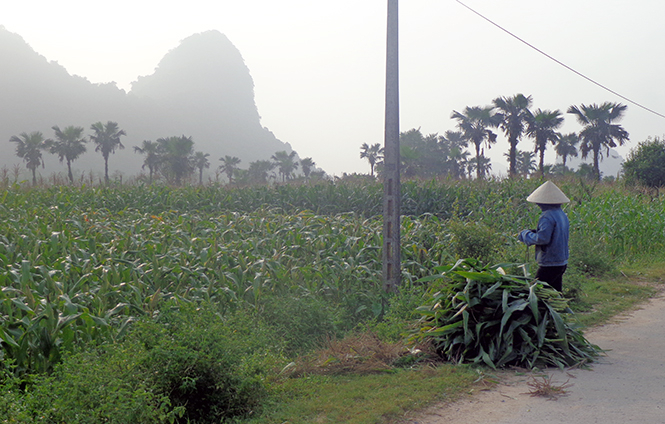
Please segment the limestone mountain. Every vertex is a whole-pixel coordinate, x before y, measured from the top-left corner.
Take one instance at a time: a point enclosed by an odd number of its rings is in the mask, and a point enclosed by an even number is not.
[[[241,169],[254,160],[267,159],[277,151],[292,151],[290,144],[279,141],[268,129],[262,127],[254,99],[253,81],[240,53],[226,36],[217,31],[208,31],[190,36],[163,57],[152,75],[139,77],[128,94],[113,84],[94,84],[79,76],[72,76],[56,62],[49,62],[35,51],[19,36],[0,27],[0,163],[0,167],[22,163],[15,155],[15,145],[9,142],[10,137],[24,132],[41,131],[47,139],[53,137],[52,126],[57,125],[62,128],[70,125],[83,126],[89,135],[92,123],[114,121],[128,134],[121,139],[126,149],[117,151],[109,160],[110,173],[119,172],[131,176],[140,173],[143,158],[133,152],[133,146],[138,146],[145,140],[184,135],[193,139],[195,150],[210,154],[211,171],[221,163],[217,159],[226,155],[237,156],[242,160]],[[76,174],[91,173],[99,175],[104,163],[101,154],[95,152],[93,145],[87,144],[88,152],[72,164]],[[44,152],[46,167],[40,170],[43,177],[66,170],[56,157]]]

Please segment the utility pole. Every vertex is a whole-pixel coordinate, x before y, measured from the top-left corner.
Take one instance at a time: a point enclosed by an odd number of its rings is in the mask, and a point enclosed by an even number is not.
[[[399,88],[398,33],[398,0],[388,0],[386,78],[384,167],[383,178],[384,191],[383,208],[383,284],[386,291],[396,291],[401,281],[400,213],[401,194],[400,173],[399,121]]]

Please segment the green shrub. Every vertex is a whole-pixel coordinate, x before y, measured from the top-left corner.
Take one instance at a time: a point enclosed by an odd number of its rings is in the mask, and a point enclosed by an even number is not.
[[[594,242],[576,232],[572,232],[569,241],[569,248],[570,252],[569,259],[569,267],[577,270],[589,276],[601,276],[613,272],[616,268],[616,260],[609,253],[605,245],[600,242]]]
[[[19,384],[16,378],[12,384],[5,384],[0,406],[3,400],[12,400],[10,395],[15,395],[13,408],[6,417],[15,420],[9,422],[26,423],[40,422],[53,423],[94,424],[102,422],[118,424],[129,423],[162,423],[175,418],[182,413],[182,409],[173,409],[167,396],[155,392],[145,379],[145,371],[138,366],[137,361],[143,354],[142,347],[136,343],[124,343],[107,349],[82,352],[66,357],[62,363],[56,366],[52,375],[24,376],[23,382]],[[0,407],[0,412],[7,413],[7,408]],[[0,422],[4,422],[2,416],[0,414]]]
[[[457,219],[453,219],[448,222],[447,227],[450,232],[453,250],[457,258],[473,258],[485,262],[489,262],[493,261],[500,250],[500,246],[504,245],[501,235],[488,226],[480,222],[463,222]]]
[[[661,187],[665,186],[665,141],[658,137],[653,138],[649,137],[646,141],[640,142],[636,148],[631,150],[627,159],[622,165],[625,178],[629,183],[638,183],[650,187]]]
[[[362,323],[358,326],[359,331],[369,332],[376,335],[381,340],[387,342],[398,342],[404,340],[405,335],[410,329],[414,320],[418,319],[419,315],[416,310],[422,303],[425,290],[425,286],[420,284],[412,284],[403,281],[403,285],[399,287],[397,293],[387,295],[386,302],[385,312],[382,317]]]
[[[240,313],[223,319],[210,307],[197,309],[189,305],[180,310],[163,313],[156,321],[144,321],[138,326],[135,337],[143,341],[146,350],[140,362],[150,385],[157,393],[167,395],[173,408],[183,408],[184,416],[176,422],[209,423],[218,423],[231,418],[250,415],[259,409],[268,394],[268,379],[275,369],[284,362],[276,353],[281,349],[280,343],[267,328],[262,328],[247,314]]]
[[[326,300],[309,295],[301,296],[284,296],[268,298],[262,306],[262,310],[259,315],[260,319],[271,329],[274,337],[283,340],[286,354],[296,354],[306,352],[319,346],[328,336],[333,337],[342,333],[340,317],[345,313]]]
[[[198,308],[184,303],[179,310],[164,310],[157,319],[139,321],[130,335],[123,341],[67,356],[50,376],[36,376],[21,396],[23,403],[12,408],[21,411],[17,422],[80,423],[218,423],[250,415],[259,410],[269,394],[269,377],[286,362],[279,356],[280,346],[267,329],[261,329],[249,315],[243,313],[221,318],[212,307]],[[0,392],[0,411],[10,410],[8,404],[15,392],[8,389]]]

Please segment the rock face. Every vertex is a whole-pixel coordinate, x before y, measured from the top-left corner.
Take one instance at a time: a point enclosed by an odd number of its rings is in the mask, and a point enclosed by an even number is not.
[[[114,121],[128,134],[121,139],[126,149],[117,151],[109,160],[109,172],[132,176],[141,172],[143,157],[134,153],[133,147],[141,144],[143,140],[154,140],[164,137],[185,135],[193,138],[195,150],[210,154],[211,171],[218,167],[220,157],[227,155],[240,157],[240,168],[246,168],[251,161],[269,159],[277,150],[291,151],[291,146],[280,141],[262,125],[254,100],[253,81],[240,53],[224,35],[215,30],[193,35],[165,55],[152,75],[139,77],[128,94],[113,84],[92,84],[84,78],[69,75],[63,67],[40,56],[19,36],[0,28],[0,156],[0,167],[11,167],[22,162],[15,154],[15,145],[9,142],[10,137],[24,132],[41,131],[47,139],[53,137],[52,126],[57,125],[61,128],[71,125],[82,126],[89,135],[92,123]],[[94,174],[98,179],[103,168],[103,157],[88,143],[88,152],[72,164],[77,176]],[[59,163],[56,156],[44,152],[46,167],[38,171],[45,177],[55,173],[66,174],[65,165]]]

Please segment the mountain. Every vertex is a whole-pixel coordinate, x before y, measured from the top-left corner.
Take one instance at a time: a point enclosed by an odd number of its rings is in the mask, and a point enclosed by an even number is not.
[[[109,172],[132,176],[141,172],[143,158],[132,150],[144,141],[183,135],[193,138],[195,150],[210,154],[211,171],[221,163],[217,159],[226,155],[239,157],[245,169],[251,161],[268,159],[277,151],[292,151],[290,144],[282,142],[260,124],[260,117],[255,103],[253,81],[240,53],[225,35],[217,31],[208,31],[190,36],[163,57],[152,75],[139,77],[128,94],[113,84],[94,84],[79,76],[72,76],[58,62],[49,62],[35,51],[18,35],[10,32],[0,26],[0,159],[0,167],[12,168],[16,164],[24,165],[15,154],[15,144],[9,142],[10,137],[25,132],[41,131],[47,139],[53,137],[52,126],[57,125],[61,128],[71,125],[82,126],[89,135],[92,123],[114,121],[128,134],[121,139],[126,149],[117,151],[109,160]],[[88,143],[88,152],[72,164],[77,177],[93,174],[95,179],[102,177],[103,157]],[[67,174],[65,165],[59,163],[56,156],[44,152],[45,168],[38,171],[45,177],[55,173]]]

